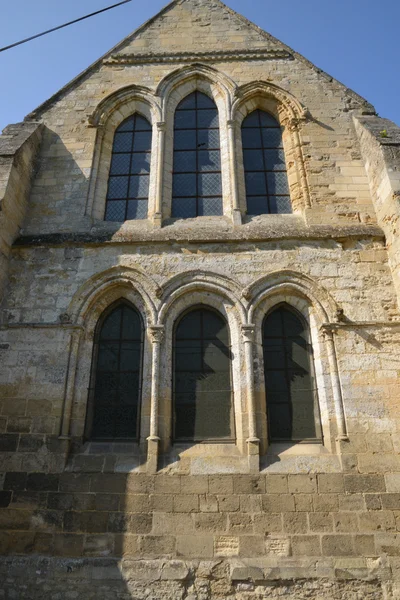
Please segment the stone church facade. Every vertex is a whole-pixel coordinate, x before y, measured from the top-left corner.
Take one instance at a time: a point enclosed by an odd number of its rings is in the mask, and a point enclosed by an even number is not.
[[[175,0],[20,123],[6,128],[0,138],[0,597],[7,599],[163,599],[180,600],[288,598],[396,599],[400,597],[400,424],[399,412],[400,278],[400,128],[377,115],[368,102],[217,0]]]

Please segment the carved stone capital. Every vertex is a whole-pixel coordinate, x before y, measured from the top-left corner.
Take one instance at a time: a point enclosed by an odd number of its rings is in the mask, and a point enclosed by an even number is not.
[[[227,122],[227,126],[229,129],[233,129],[235,126],[235,121],[233,120],[228,120]]]
[[[163,122],[158,122],[156,123],[157,129],[160,132],[165,132],[166,130],[166,122],[162,121]]]
[[[241,329],[243,341],[246,343],[246,342],[250,343],[254,343],[255,335],[255,326],[254,324],[250,324],[248,325],[242,325]]]
[[[164,334],[164,326],[160,325],[155,325],[157,326],[150,326],[148,329],[151,341],[154,344],[161,344],[163,340]]]

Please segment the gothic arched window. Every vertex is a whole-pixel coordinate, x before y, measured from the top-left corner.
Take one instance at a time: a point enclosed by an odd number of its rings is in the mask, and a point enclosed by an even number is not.
[[[309,330],[305,320],[287,306],[282,305],[265,317],[263,328],[263,346],[269,435],[270,441],[320,441],[322,436],[314,373],[313,368],[312,349],[309,339]]]
[[[224,319],[212,309],[204,308],[197,308],[185,314],[177,324],[174,339],[174,437],[175,441],[233,440],[235,436],[234,431],[234,421],[232,405],[231,366],[231,354],[228,327]]]
[[[290,199],[286,165],[282,139],[282,132],[279,124],[275,118],[268,113],[258,109],[249,114],[242,123],[242,141],[247,203],[247,215],[255,215],[292,212]]]
[[[152,134],[151,124],[143,117],[135,113],[121,124],[115,132],[112,151],[112,155],[108,186],[105,217],[105,221],[117,221],[122,222],[127,220],[146,219],[148,212],[148,203]]]
[[[201,216],[223,215],[222,200],[222,188],[219,121],[217,108],[213,100],[203,93],[196,91],[181,101],[175,112],[174,133],[174,153],[173,176],[172,209],[172,217],[179,218],[189,218]]]
[[[94,348],[92,374],[86,429],[87,437],[96,440],[103,439],[126,439],[137,440],[139,436],[139,414],[141,391],[143,330],[141,316],[129,303],[121,302],[114,307],[106,311],[100,320],[96,330]]]

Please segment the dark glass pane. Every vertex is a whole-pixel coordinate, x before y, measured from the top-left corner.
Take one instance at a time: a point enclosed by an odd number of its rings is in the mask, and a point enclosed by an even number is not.
[[[220,150],[211,151],[198,151],[198,169],[200,172],[213,171],[220,171],[221,166],[220,163]]]
[[[277,196],[270,196],[270,209],[271,213],[276,214],[288,214],[292,213],[291,201],[289,196],[285,196],[281,197]]]
[[[210,369],[215,372],[222,371],[229,373],[230,354],[228,349],[225,345],[221,344],[217,345],[212,343],[206,343],[204,349],[204,366],[205,370]],[[215,379],[212,381],[216,381]]]
[[[243,121],[242,124],[242,128],[256,128],[260,127],[259,112],[258,110],[251,112]]]
[[[133,131],[134,127],[134,117],[132,116],[127,119],[117,128],[117,132],[124,132]]]
[[[96,403],[101,405],[112,406],[115,402],[117,398],[118,393],[119,375],[118,373],[103,372],[99,371],[97,374],[95,391],[96,397]]]
[[[147,153],[136,153],[132,155],[131,173],[134,174],[150,173],[151,154]]]
[[[304,322],[298,318],[296,314],[288,310],[282,312],[284,331],[285,335],[292,337],[299,336],[307,341],[307,331]]]
[[[126,201],[122,200],[123,201],[115,201],[107,202],[107,205],[105,219],[107,221],[114,221],[121,222],[125,220]]]
[[[267,343],[269,341],[265,338],[265,365],[266,369],[280,369],[284,368],[285,362],[285,354],[283,345],[277,344],[272,345]]]
[[[113,152],[131,152],[132,148],[133,134],[131,133],[119,133],[117,132],[114,137]]]
[[[129,198],[147,198],[149,191],[149,176],[144,175],[142,176],[134,176],[130,177]]]
[[[196,128],[196,110],[186,110],[184,111],[176,111],[175,116],[175,121],[174,125],[176,129],[192,129]]]
[[[196,151],[174,151],[174,170],[176,173],[183,172],[194,172],[197,170],[196,163]]]
[[[271,440],[288,440],[292,439],[292,420],[290,408],[288,404],[276,404],[268,403],[268,420]]]
[[[265,320],[263,333],[265,374],[266,390],[270,436],[272,440],[284,439],[288,440],[317,439],[321,437],[315,394],[310,349],[307,338],[308,335],[305,322],[292,311],[282,306],[270,314]]]
[[[262,147],[261,133],[259,129],[242,129],[242,141],[243,149],[260,148]]]
[[[172,218],[193,218],[197,216],[196,209],[196,198],[178,198],[172,200]]]
[[[277,120],[271,115],[270,114],[260,110],[259,113],[261,123],[262,127],[280,127],[280,126]]]
[[[246,171],[264,171],[264,164],[262,152],[261,150],[247,150],[249,149],[243,151],[244,167]]]
[[[148,200],[130,200],[127,204],[127,220],[140,220],[147,219],[148,211]]]
[[[265,177],[265,174],[262,172],[246,172],[246,191],[247,195],[265,195],[267,192]]]
[[[177,340],[176,345],[176,351],[175,355],[177,372],[185,371],[189,372],[200,371],[202,366],[202,352],[199,340]]]
[[[268,150],[264,150],[265,164],[267,170],[277,171],[281,171],[286,170],[286,166],[284,153],[283,149],[270,149]]]
[[[196,93],[191,93],[191,94],[181,101],[177,108],[177,111],[185,109],[195,109],[196,107]]]
[[[216,196],[222,194],[222,186],[221,173],[203,173],[198,175],[198,192],[200,196]]]
[[[135,130],[136,131],[151,131],[151,125],[148,120],[143,117],[136,115]]]
[[[151,150],[152,135],[151,131],[149,132],[135,132],[134,136],[133,149],[135,151],[142,151],[146,150],[147,151]]]
[[[207,314],[207,318],[203,319],[203,336],[205,340],[210,340],[219,339],[224,341],[227,343],[229,338],[228,335],[227,326],[224,320],[216,313],[209,311],[205,314]]]
[[[126,198],[128,191],[128,186],[129,178],[124,176],[120,177],[110,177],[109,182],[108,191],[107,195],[108,199]]]
[[[198,128],[218,128],[219,124],[218,119],[218,112],[216,108],[215,109],[205,110],[201,110],[197,111],[197,124]]]
[[[118,371],[119,351],[119,344],[112,342],[100,342],[99,346],[98,357],[98,370],[107,371]]]
[[[255,216],[264,214],[268,214],[269,210],[268,209],[268,201],[267,197],[251,197],[247,196],[247,215]]]
[[[101,327],[99,334],[100,341],[97,349],[96,378],[94,386],[94,404],[92,430],[92,437],[100,439],[109,438],[109,439],[126,438],[135,439],[137,435],[137,421],[140,391],[142,334],[140,318],[137,311],[124,304],[114,309],[106,318]],[[122,341],[131,339],[136,337],[136,341]]]
[[[142,332],[141,322],[138,313],[127,306],[125,306],[123,310],[123,320],[122,335],[122,339],[127,340],[134,340],[139,341],[141,340]]]
[[[280,129],[262,129],[263,144],[265,148],[279,148],[282,144],[282,133]]]
[[[129,174],[130,166],[131,154],[114,154],[112,158],[110,173],[112,175],[122,175]]]
[[[230,438],[232,434],[231,379],[230,372],[230,352],[226,322],[213,311],[198,309],[192,311],[183,317],[177,327],[175,339],[175,365],[174,388],[175,410],[175,438],[180,439],[209,439]]]
[[[140,351],[141,349],[140,342],[121,342],[120,357],[120,371],[138,371],[140,368]]]
[[[197,146],[199,150],[210,149],[219,149],[220,145],[220,138],[218,129],[211,129],[207,130],[206,129],[202,130],[198,130],[198,142]]]
[[[201,322],[201,312],[197,310],[188,313],[180,322],[177,328],[176,333],[176,340],[185,340],[200,339],[202,330]]]
[[[118,308],[111,313],[105,320],[102,327],[100,335],[100,340],[118,340],[120,336],[121,330],[121,326],[122,308]]]
[[[205,94],[200,92],[197,92],[197,105],[198,109],[202,109],[215,108],[215,101]]]
[[[264,329],[264,333],[263,331],[265,337],[274,337],[279,336],[280,338],[283,334],[283,320],[282,316],[281,311],[275,310],[268,315],[266,323]]]
[[[196,174],[175,174],[173,181],[173,197],[180,196],[196,196]]]
[[[192,150],[196,149],[196,130],[175,130],[174,137],[174,150]]]
[[[271,173],[267,173],[268,190],[271,195],[282,195],[289,194],[288,181],[286,172],[275,172]]]
[[[206,198],[199,198],[198,203],[198,216],[221,216],[223,213],[222,198],[214,198],[208,197]]]

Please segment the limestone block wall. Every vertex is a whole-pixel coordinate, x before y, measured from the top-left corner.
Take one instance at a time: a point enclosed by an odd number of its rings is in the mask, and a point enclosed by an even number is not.
[[[11,246],[18,235],[26,213],[33,171],[33,165],[40,143],[43,126],[38,123],[23,123],[8,126],[0,137],[0,304],[4,295],[7,278],[8,260]]]
[[[364,117],[355,118],[356,130],[360,140],[361,148],[366,167],[371,193],[374,200],[378,221],[385,233],[392,271],[397,292],[399,295],[400,283],[399,267],[400,251],[397,230],[399,218],[400,170],[399,164],[400,152],[400,128],[390,121],[376,117]]]

